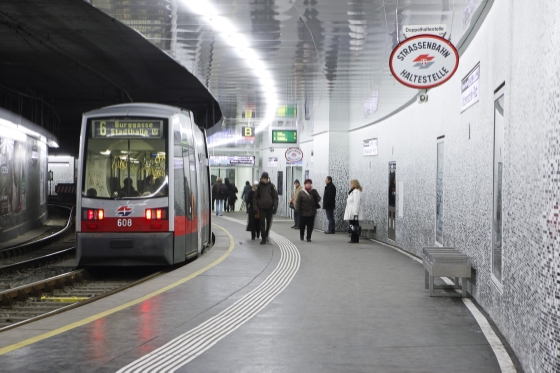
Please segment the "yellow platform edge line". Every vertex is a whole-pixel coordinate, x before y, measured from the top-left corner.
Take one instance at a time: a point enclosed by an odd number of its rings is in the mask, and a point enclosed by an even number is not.
[[[215,224],[212,224],[224,231],[229,237],[230,242],[228,250],[219,258],[210,264],[186,277],[144,296],[134,300],[108,310],[88,317],[45,333],[5,347],[0,349],[0,355],[2,355],[18,349],[52,337],[65,332],[92,322],[99,319],[140,303],[176,287],[196,277],[217,265],[230,255],[234,248],[234,237],[224,228]]]

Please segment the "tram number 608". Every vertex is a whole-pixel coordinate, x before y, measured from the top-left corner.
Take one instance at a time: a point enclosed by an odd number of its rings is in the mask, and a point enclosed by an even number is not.
[[[120,227],[132,227],[132,219],[118,219],[117,224]]]

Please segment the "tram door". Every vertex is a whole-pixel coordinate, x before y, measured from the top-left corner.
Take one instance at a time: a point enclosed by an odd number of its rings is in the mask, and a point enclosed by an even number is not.
[[[186,215],[185,223],[186,243],[186,255],[188,256],[198,251],[198,217],[196,204],[197,200],[196,196],[198,190],[197,185],[196,164],[195,149],[189,146],[189,147],[183,149],[183,163],[185,179],[185,193]]]
[[[388,191],[388,239],[395,241],[396,239],[396,190],[397,192],[396,183],[396,163],[397,162],[393,161],[389,163],[389,176],[388,180],[389,184]]]

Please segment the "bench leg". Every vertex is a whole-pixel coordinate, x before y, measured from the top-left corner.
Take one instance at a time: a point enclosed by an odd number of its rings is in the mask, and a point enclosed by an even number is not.
[[[433,296],[434,292],[434,278],[433,276],[429,276],[429,295],[430,297]]]
[[[425,289],[428,289],[429,287],[429,273],[426,269],[425,271]]]

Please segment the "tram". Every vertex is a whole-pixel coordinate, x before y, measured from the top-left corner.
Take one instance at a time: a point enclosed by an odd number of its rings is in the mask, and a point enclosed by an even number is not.
[[[196,257],[215,241],[211,228],[209,163],[205,133],[195,125],[192,112],[180,108],[156,104],[136,103],[111,106],[84,113],[82,121],[77,187],[76,242],[76,253],[78,266],[134,266],[171,265]]]

